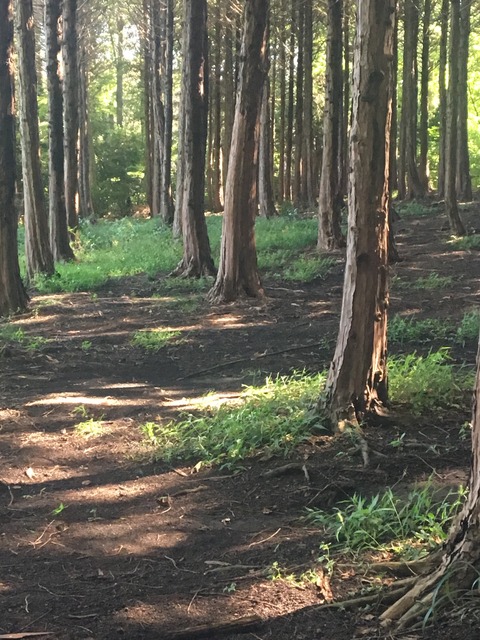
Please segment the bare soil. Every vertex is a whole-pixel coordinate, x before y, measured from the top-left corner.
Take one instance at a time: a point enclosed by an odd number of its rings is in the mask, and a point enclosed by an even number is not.
[[[246,302],[220,307],[203,306],[191,313],[152,297],[159,284],[142,277],[113,281],[97,294],[33,296],[31,313],[17,320],[27,334],[50,340],[33,353],[15,344],[3,349],[0,359],[0,633],[49,632],[45,637],[61,640],[159,639],[184,629],[259,616],[252,630],[224,632],[221,638],[346,640],[358,637],[389,638],[389,633],[376,628],[376,611],[320,608],[326,603],[350,597],[379,583],[366,568],[350,561],[339,562],[331,579],[316,564],[323,534],[302,520],[306,507],[330,507],[356,492],[372,494],[389,485],[400,491],[433,475],[441,486],[455,487],[467,479],[470,442],[460,438],[460,427],[470,416],[470,399],[446,412],[441,422],[415,419],[400,410],[386,426],[369,428],[365,436],[378,455],[365,470],[360,454],[336,455],[352,448],[342,437],[313,437],[289,459],[261,457],[248,460],[234,473],[216,469],[195,471],[190,461],[174,466],[149,461],[139,428],[142,423],[177,415],[209,391],[225,399],[238,393],[256,370],[268,373],[325,369],[331,358],[341,303],[343,255],[338,253],[336,266],[325,279],[306,285],[265,281],[268,298],[265,304]],[[452,250],[443,216],[403,219],[398,224],[398,243],[402,261],[393,267],[394,274],[406,282],[433,273],[454,278],[451,286],[438,290],[392,289],[391,312],[457,321],[479,302],[480,253]],[[408,638],[480,638],[475,608],[470,604],[466,617],[440,618],[431,630],[412,632]],[[152,354],[131,345],[134,330],[161,325],[189,331],[187,340]],[[296,575],[315,567],[319,579],[300,584],[266,575],[273,565]],[[88,418],[102,420],[101,434],[85,437],[74,426]],[[454,357],[474,366],[475,341],[455,350]],[[388,444],[402,433],[419,447],[395,449]],[[478,221],[479,208],[463,211],[472,229]],[[290,462],[300,463],[288,472],[264,475]],[[190,629],[182,638],[199,637]],[[203,637],[221,637],[210,629]]]

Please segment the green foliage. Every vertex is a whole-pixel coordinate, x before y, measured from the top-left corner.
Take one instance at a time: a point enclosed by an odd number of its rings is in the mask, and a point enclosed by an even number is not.
[[[75,432],[79,435],[85,438],[95,437],[99,436],[103,434],[105,430],[105,426],[102,420],[103,416],[100,419],[90,418],[75,425]]]
[[[465,397],[465,392],[471,390],[473,383],[473,372],[467,368],[454,365],[449,356],[449,349],[442,348],[423,357],[415,353],[390,358],[388,366],[390,399],[395,403],[407,404],[411,412],[417,415],[428,412],[437,412],[459,404],[463,404]]]
[[[333,259],[324,257],[323,258],[317,255],[311,256],[303,255],[294,259],[285,270],[283,274],[283,279],[287,281],[296,281],[305,283],[310,282],[318,278],[323,278],[328,274],[335,262]]]
[[[468,341],[478,341],[480,330],[480,310],[474,309],[464,314],[456,333],[456,340],[464,345]]]
[[[383,493],[368,498],[355,494],[349,499],[340,503],[332,512],[308,508],[308,521],[324,529],[326,534],[335,540],[338,547],[353,554],[367,550],[386,551],[393,551],[401,555],[418,556],[418,545],[422,546],[423,550],[431,550],[446,539],[449,525],[463,502],[465,491],[461,486],[457,493],[450,492],[446,498],[439,499],[432,484],[428,483],[422,488],[413,489],[404,499],[396,496],[390,487]]]
[[[480,250],[480,234],[475,235],[469,235],[461,237],[455,237],[451,238],[449,242],[455,249],[460,250]]]
[[[388,337],[390,342],[402,345],[406,343],[426,343],[435,340],[443,340],[452,334],[453,328],[450,323],[434,318],[422,320],[417,320],[414,318],[404,318],[397,315],[392,318],[388,325]]]
[[[141,428],[147,440],[154,448],[155,458],[164,460],[181,459],[200,461],[205,464],[218,464],[224,467],[233,467],[245,458],[263,451],[286,455],[311,434],[313,425],[320,423],[320,418],[313,416],[311,409],[324,382],[324,374],[310,375],[298,373],[288,376],[278,376],[274,378],[267,378],[263,386],[245,388],[239,399],[197,414],[189,413],[182,416],[180,420],[166,424],[146,423]]]
[[[21,346],[30,352],[38,351],[49,342],[49,340],[40,336],[31,336],[25,333],[23,329],[13,324],[6,324],[0,327],[0,347],[10,344],[16,344]]]
[[[433,215],[435,211],[432,207],[418,201],[412,200],[402,202],[395,205],[396,210],[400,216],[402,218],[421,217],[425,217]]]
[[[181,335],[180,331],[158,328],[154,329],[142,330],[135,332],[131,341],[134,346],[140,347],[148,351],[153,351],[155,352],[160,350],[169,344],[176,343],[177,345],[179,341],[178,339]]]

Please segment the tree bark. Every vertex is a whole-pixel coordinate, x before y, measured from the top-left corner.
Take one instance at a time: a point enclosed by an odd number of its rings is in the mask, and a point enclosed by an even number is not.
[[[168,224],[173,223],[174,209],[172,196],[171,177],[172,139],[173,107],[173,50],[174,28],[174,13],[173,0],[165,0],[165,38],[164,61],[163,86],[164,116],[163,162],[162,163],[160,181],[160,217]]]
[[[63,138],[63,100],[59,60],[61,45],[60,39],[61,35],[61,0],[47,0],[46,5],[47,82],[49,113],[48,117],[49,125],[49,209],[50,247],[55,261],[71,261],[74,257],[73,251],[70,245],[64,195],[64,161]]]
[[[449,55],[449,82],[447,98],[447,122],[445,168],[445,207],[451,230],[454,234],[460,236],[465,234],[465,228],[459,214],[457,199],[456,182],[458,121],[458,87],[457,83],[460,37],[460,0],[451,0],[451,25]]]
[[[23,0],[17,3],[17,20],[20,100],[20,123],[25,225],[25,242],[27,274],[28,279],[33,279],[36,274],[52,275],[54,271],[54,263],[49,241],[48,219],[45,204],[41,172],[38,109],[36,89],[35,46],[32,0]]]
[[[278,63],[280,103],[279,106],[278,131],[278,149],[279,155],[278,178],[278,201],[282,204],[285,198],[285,156],[286,104],[286,92],[287,88],[286,77],[286,56],[285,54],[286,44],[281,38],[278,43],[279,49],[279,65]],[[286,14],[286,1],[282,0],[280,19],[283,20]]]
[[[327,251],[339,248],[345,245],[340,225],[343,200],[342,191],[340,162],[341,164],[340,145],[342,134],[342,103],[343,99],[342,54],[342,40],[343,4],[342,0],[328,0],[328,22],[325,102],[323,128],[323,148],[319,200],[318,250]]]
[[[395,0],[360,0],[357,13],[357,33],[355,49],[353,79],[353,118],[350,139],[350,162],[351,170],[348,195],[349,228],[342,309],[336,348],[327,381],[324,406],[332,421],[334,428],[341,430],[349,423],[353,425],[380,413],[387,402],[387,372],[386,368],[387,348],[386,335],[388,298],[388,266],[389,144],[392,94],[391,73],[395,16]]]
[[[224,71],[223,75],[224,97],[224,120],[222,150],[223,154],[223,179],[225,184],[228,169],[229,155],[233,125],[234,109],[234,99],[235,89],[233,45],[233,37],[234,31],[231,18],[227,7],[224,8],[224,19],[226,23],[224,41]]]
[[[181,189],[181,212],[183,243],[183,257],[174,274],[183,277],[195,277],[216,275],[211,254],[204,211],[205,179],[205,165],[207,130],[208,86],[208,70],[207,7],[206,0],[185,0],[185,47],[183,52],[182,87],[181,101],[184,105],[184,117],[182,141],[183,147],[178,150],[183,159],[183,171]]]
[[[240,57],[239,82],[225,195],[225,203],[220,264],[216,281],[209,294],[210,300],[216,302],[226,302],[235,300],[241,292],[251,297],[262,297],[263,291],[258,273],[254,229],[257,210],[257,177],[259,113],[267,66],[268,4],[267,0],[246,0],[244,10],[244,24]]]
[[[295,113],[295,162],[294,166],[293,199],[296,207],[300,208],[304,208],[305,204],[302,197],[302,176],[303,168],[302,164],[303,152],[302,146],[303,142],[304,106],[304,36],[305,14],[304,1],[297,3],[297,45],[296,86]]]
[[[461,0],[460,17],[460,27],[459,62],[457,88],[458,94],[458,145],[456,178],[458,198],[464,201],[471,201],[473,197],[468,144],[468,68],[470,25],[471,0]]]
[[[116,123],[119,128],[123,127],[123,107],[124,101],[123,97],[124,89],[123,91],[124,79],[124,54],[123,50],[124,44],[124,23],[121,17],[117,21],[117,36],[116,65]]]
[[[312,69],[313,63],[313,13],[312,0],[306,0],[305,4],[304,33],[304,112],[302,150],[302,168],[301,183],[302,201],[307,209],[314,209],[316,205],[316,190],[314,176],[313,141],[313,73]]]
[[[270,84],[267,76],[264,83],[263,93],[261,106],[260,125],[258,189],[258,199],[259,215],[263,217],[270,218],[277,215],[274,198],[271,176],[271,138],[269,88]]]
[[[447,100],[446,77],[446,72],[448,52],[448,34],[449,0],[442,0],[440,19],[441,31],[439,49],[439,119],[440,123],[439,146],[439,156],[437,188],[437,195],[439,199],[445,196],[445,174],[446,152],[447,126]]]
[[[78,72],[77,49],[77,0],[63,0],[63,31],[62,54],[64,73],[63,87],[64,105],[64,164],[65,186],[65,202],[68,225],[72,231],[78,227],[78,213],[76,200],[78,187],[78,163],[77,146],[79,126],[78,105]]]
[[[428,108],[430,47],[431,0],[424,0],[422,40],[421,73],[420,108],[419,141],[419,160],[418,169],[419,179],[426,194],[429,190],[429,177],[428,154],[429,139],[428,132]]]
[[[158,0],[152,0],[151,5],[151,14],[152,36],[151,41],[152,51],[151,55],[152,71],[151,97],[152,125],[152,216],[156,217],[160,216],[161,184],[162,167],[164,160],[164,147],[165,125],[164,108],[162,100],[162,88],[163,80],[162,76],[163,30],[162,20],[163,16]]]
[[[289,68],[288,91],[287,114],[286,139],[285,144],[285,164],[284,199],[288,201],[292,201],[292,161],[293,139],[294,101],[295,75],[295,19],[296,15],[295,6],[295,0],[291,0],[291,18],[289,48]]]
[[[22,312],[27,308],[28,298],[21,279],[18,259],[17,238],[18,218],[14,203],[15,189],[15,125],[13,35],[13,0],[0,0],[0,316],[8,316],[18,312]]]

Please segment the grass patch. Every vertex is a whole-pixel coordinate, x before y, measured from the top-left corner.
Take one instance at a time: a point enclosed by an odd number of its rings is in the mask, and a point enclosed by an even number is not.
[[[454,237],[449,240],[449,244],[451,244],[455,249],[462,250],[480,250],[480,234],[475,234],[477,235],[472,235],[460,237]]]
[[[395,205],[395,208],[401,218],[426,217],[433,215],[435,213],[435,209],[428,205],[414,200],[410,201],[406,201]]]
[[[313,426],[320,422],[320,418],[313,415],[312,409],[325,379],[324,374],[310,375],[298,373],[288,377],[267,378],[264,385],[255,387],[246,387],[238,400],[215,409],[211,409],[199,414],[184,414],[179,421],[172,421],[164,425],[150,422],[141,427],[147,442],[154,447],[155,458],[164,460],[181,459],[199,461],[206,465],[217,464],[228,468],[234,466],[247,457],[262,452],[287,455],[311,434]]]
[[[465,366],[457,366],[451,361],[448,348],[444,347],[425,356],[414,353],[403,356],[395,356],[390,358],[388,366],[389,378],[389,391],[392,402],[407,405],[413,414],[418,415],[428,412],[436,412],[457,406],[463,406],[465,399],[465,392],[473,389],[474,373]]]
[[[91,418],[75,425],[74,429],[77,434],[87,439],[91,437],[97,437],[101,435],[105,432],[105,426],[104,422],[100,419]]]
[[[465,313],[457,329],[456,336],[457,341],[464,345],[468,341],[478,340],[480,331],[480,311],[475,309]]]
[[[330,271],[335,262],[334,259],[317,256],[309,256],[303,255],[294,259],[285,270],[283,274],[283,279],[287,281],[295,281],[307,283],[319,278],[324,278]]]
[[[453,282],[453,278],[449,276],[440,276],[437,272],[433,272],[425,277],[420,277],[412,281],[408,281],[397,276],[397,277],[392,278],[392,288],[399,288],[403,290],[415,290],[419,291],[428,290],[440,290],[452,286]]]
[[[160,328],[148,329],[136,331],[133,336],[131,341],[132,345],[150,351],[156,352],[173,343],[178,344],[181,333],[180,331]]]
[[[401,345],[414,342],[421,343],[427,343],[436,340],[443,340],[454,333],[454,328],[450,323],[437,319],[433,319],[417,320],[413,318],[405,318],[397,315],[392,318],[388,325],[388,337],[390,342]]]
[[[31,336],[25,333],[23,329],[11,324],[7,324],[0,327],[0,346],[2,347],[12,343],[21,346],[30,352],[38,351],[51,341],[49,339],[38,336]]]
[[[332,511],[308,509],[307,521],[322,528],[335,546],[345,552],[355,554],[368,550],[393,552],[403,557],[414,558],[435,548],[446,539],[450,523],[458,511],[464,499],[465,491],[462,487],[456,492],[449,493],[447,497],[440,499],[431,483],[427,483],[423,488],[415,488],[406,497],[402,498],[395,494],[391,488],[370,498],[355,494]]]

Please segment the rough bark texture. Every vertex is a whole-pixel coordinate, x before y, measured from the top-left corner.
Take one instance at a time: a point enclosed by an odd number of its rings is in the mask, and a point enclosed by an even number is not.
[[[295,1],[291,0],[291,21],[288,58],[289,62],[288,87],[287,118],[285,148],[285,164],[284,199],[288,201],[292,200],[292,179],[291,181],[292,165],[293,133],[294,105],[295,71],[295,19],[296,15],[295,8]]]
[[[0,0],[0,316],[7,316],[25,310],[28,300],[20,275],[17,248],[17,233],[18,219],[14,204],[15,186],[15,117],[13,64],[13,5],[12,0]]]
[[[163,160],[161,169],[160,184],[160,215],[164,221],[169,224],[173,223],[174,208],[172,196],[171,177],[172,135],[173,109],[173,53],[174,19],[173,0],[165,0],[166,4],[165,11],[165,39],[164,62],[163,85],[164,121]]]
[[[118,127],[123,127],[124,95],[124,91],[123,87],[124,83],[124,54],[123,50],[124,46],[124,23],[121,17],[117,21],[117,41],[115,65],[116,69],[116,123]]]
[[[36,89],[35,44],[32,0],[23,0],[16,5],[17,20],[20,102],[20,123],[25,226],[25,241],[27,276],[29,280],[39,273],[50,275],[54,273],[54,263],[49,241],[48,220],[44,196],[40,162],[40,151],[38,109]]]
[[[69,242],[69,238],[64,195],[64,162],[63,139],[63,100],[59,62],[61,30],[60,26],[61,10],[61,0],[46,0],[46,33],[47,55],[47,82],[49,113],[48,117],[49,125],[49,207],[50,245],[55,261],[68,261],[73,259],[74,255]]]
[[[459,56],[458,79],[458,146],[456,179],[458,198],[464,201],[471,201],[473,196],[472,191],[472,184],[470,172],[470,166],[468,142],[468,68],[469,46],[470,26],[471,0],[461,0],[460,21],[460,35]]]
[[[395,0],[359,0],[353,78],[353,117],[350,138],[350,172],[348,202],[349,209],[347,255],[341,317],[336,349],[326,385],[325,407],[332,419],[333,425],[341,429],[348,423],[354,424],[381,411],[387,400],[386,358],[387,354],[386,333],[388,298],[388,266],[389,142],[391,119],[391,72],[395,17]]]
[[[264,85],[261,108],[260,125],[259,158],[258,187],[258,204],[260,216],[269,218],[277,215],[274,198],[271,174],[271,134],[270,119],[269,80],[267,76]]]
[[[445,206],[451,230],[455,235],[465,235],[465,228],[459,214],[457,199],[456,182],[458,122],[458,61],[460,34],[460,0],[451,0],[451,28],[449,52],[449,82],[447,100],[447,122],[445,168]]]
[[[428,105],[430,50],[430,32],[431,10],[431,0],[424,0],[422,40],[421,73],[420,108],[419,139],[419,156],[418,169],[419,179],[426,194],[429,190],[428,143]]]
[[[185,0],[185,42],[182,75],[182,88],[181,101],[184,106],[184,118],[182,142],[184,146],[178,150],[183,158],[181,209],[183,244],[183,258],[174,274],[184,277],[210,276],[215,274],[210,248],[204,211],[206,141],[207,133],[208,83],[208,72],[207,7],[206,0]]]
[[[152,67],[151,78],[152,82],[150,99],[152,114],[152,215],[155,217],[160,216],[160,189],[162,166],[164,159],[164,133],[165,125],[164,108],[162,100],[162,22],[163,15],[161,11],[159,2],[153,1],[151,4],[151,27],[152,31],[151,40],[151,61]]]
[[[78,81],[79,79],[78,94],[79,133],[78,146],[78,208],[80,217],[85,219],[94,217],[94,211],[91,190],[92,176],[94,172],[91,151],[91,137],[89,110],[88,89],[88,62],[87,51],[84,43],[81,43],[79,48],[78,57]]]
[[[343,200],[342,196],[340,143],[342,134],[342,111],[343,91],[342,60],[342,25],[343,19],[342,12],[343,4],[342,0],[328,0],[328,24],[326,74],[326,86],[323,131],[323,148],[319,200],[319,213],[318,246],[319,250],[328,251],[345,245],[340,226]]]
[[[286,43],[282,40],[278,41],[279,53],[279,62],[278,66],[279,80],[279,100],[278,133],[279,167],[278,165],[278,200],[281,204],[285,198],[285,146],[286,114],[286,91],[287,87],[286,78],[286,53],[285,55]],[[285,15],[286,4],[285,0],[282,0],[282,8],[281,18]]]
[[[441,31],[439,49],[439,122],[440,126],[439,147],[438,181],[437,188],[437,197],[442,198],[445,193],[445,165],[447,129],[447,101],[446,78],[448,31],[449,0],[442,0],[440,19]]]
[[[297,207],[304,208],[305,203],[303,201],[301,188],[303,167],[302,163],[303,151],[302,147],[303,141],[304,107],[304,26],[305,22],[304,1],[297,3],[297,43],[296,88],[295,111],[295,159],[294,170],[293,193],[293,201]]]
[[[78,165],[77,144],[79,124],[78,115],[78,73],[77,50],[77,0],[63,0],[63,32],[62,53],[64,72],[63,88],[64,104],[64,162],[65,184],[65,204],[67,212],[67,219],[70,229],[74,230],[78,224],[78,213],[76,203],[76,198],[78,186]]]
[[[228,165],[234,114],[234,71],[233,48],[233,31],[232,19],[229,15],[227,7],[224,8],[225,13],[224,18],[226,23],[224,41],[224,62],[223,75],[224,97],[224,121],[222,146],[223,158],[223,180],[225,181],[228,171]]]
[[[241,292],[253,297],[263,296],[257,265],[254,229],[257,206],[258,123],[262,93],[266,73],[268,1],[264,0],[246,0],[244,11],[244,24],[240,57],[239,81],[228,171],[225,194],[225,204],[220,264],[216,282],[209,295],[211,300],[226,302],[235,300]]]
[[[384,612],[381,617],[385,625],[395,622],[397,629],[405,628],[424,616],[435,600],[439,603],[446,601],[453,604],[456,598],[475,585],[478,591],[478,569],[480,562],[480,342],[477,357],[477,371],[473,409],[472,430],[472,457],[469,486],[466,502],[452,529],[439,564],[432,573],[420,578],[413,588]]]
[[[314,209],[316,204],[316,193],[317,189],[314,177],[313,138],[313,78],[312,74],[313,58],[313,15],[312,0],[305,1],[304,36],[304,107],[302,151],[301,199],[307,209]]]

